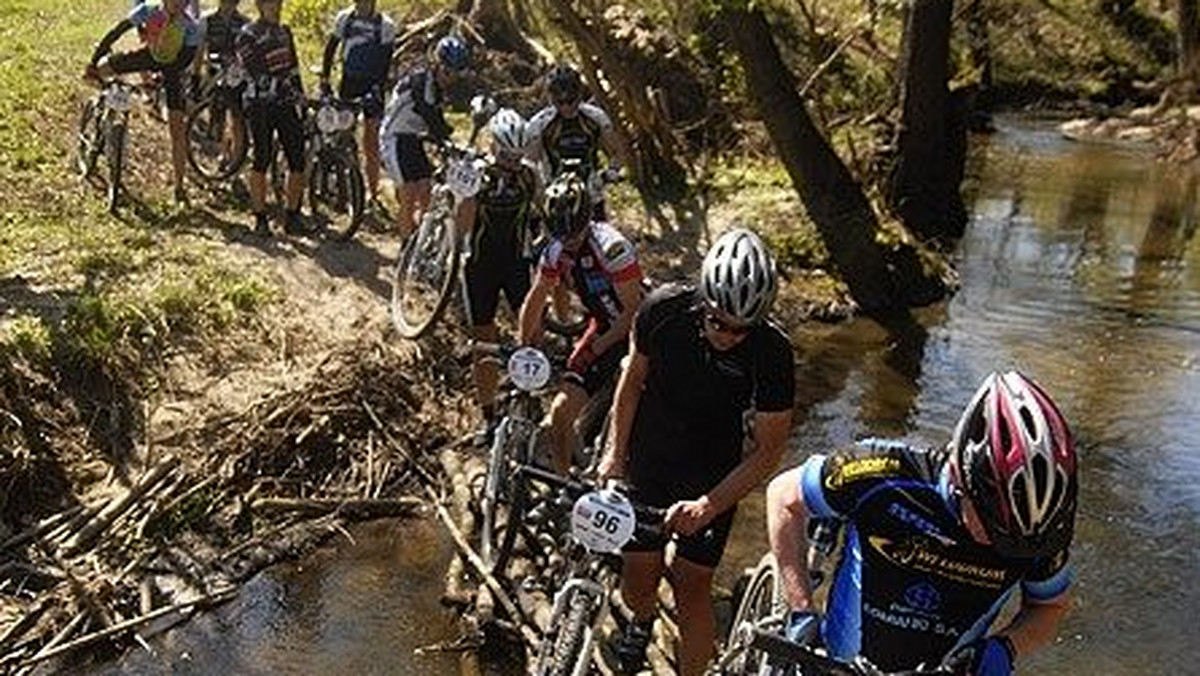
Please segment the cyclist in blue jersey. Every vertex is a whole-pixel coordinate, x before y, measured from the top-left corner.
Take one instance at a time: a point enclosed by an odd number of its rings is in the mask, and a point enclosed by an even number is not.
[[[369,202],[377,202],[380,171],[379,140],[380,123],[384,108],[384,94],[397,33],[396,26],[391,18],[377,10],[376,0],[356,0],[353,7],[342,10],[336,16],[333,29],[325,45],[320,81],[322,96],[331,93],[330,74],[338,47],[342,46],[341,77],[338,95],[343,100],[361,100],[364,122],[362,147]]]
[[[768,489],[768,533],[789,608],[788,634],[796,639],[817,635],[834,657],[848,658],[861,654],[887,672],[945,663],[970,676],[1009,676],[1018,660],[1051,641],[1067,609],[1072,574],[1067,560],[1074,527],[1077,489],[1075,448],[1067,423],[1049,396],[1032,380],[1014,371],[989,374],[962,414],[947,447],[925,451],[895,442],[868,441],[867,448],[810,457],[804,464],[773,479]],[[807,519],[827,519],[842,525],[843,541],[823,617],[815,613],[805,558]],[[1011,598],[1019,595],[1019,609],[1011,621],[996,627],[997,616]]]
[[[443,94],[455,75],[466,70],[470,63],[469,48],[460,37],[451,35],[442,38],[435,44],[424,63],[403,74],[393,88],[386,105],[381,131],[380,152],[384,166],[395,187],[399,211],[397,221],[402,239],[414,230],[420,214],[429,206],[433,169],[423,144],[426,139],[440,142],[449,140],[452,131],[443,114]]]
[[[166,94],[174,183],[174,195],[177,202],[186,202],[185,178],[187,161],[185,129],[186,122],[183,74],[190,64],[200,40],[200,31],[196,19],[188,12],[186,0],[164,0],[160,2],[141,2],[135,5],[129,15],[110,30],[98,43],[85,72],[85,77],[90,80],[107,80],[118,74],[141,72],[160,72],[163,77],[163,86]],[[134,51],[110,53],[113,46],[123,35],[136,27],[144,46]]]

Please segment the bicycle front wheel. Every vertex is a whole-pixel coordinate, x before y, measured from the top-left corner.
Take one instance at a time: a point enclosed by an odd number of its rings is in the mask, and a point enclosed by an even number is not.
[[[93,98],[84,102],[79,119],[75,159],[75,167],[81,177],[88,178],[94,170],[103,146],[100,137],[100,127],[97,115],[97,100]]]
[[[207,182],[221,182],[229,179],[239,171],[247,158],[249,141],[245,119],[224,102],[214,97],[210,97],[193,108],[188,115],[186,123],[187,157],[192,169]]]
[[[730,627],[730,631],[725,644],[725,651],[732,651],[733,656],[721,672],[725,676],[763,676],[773,673],[767,663],[767,656],[763,653],[749,649],[745,632],[748,627],[760,625],[763,621],[773,617],[781,617],[786,608],[779,579],[778,570],[773,555],[768,553],[763,556],[755,570],[751,573]]]
[[[124,121],[112,123],[108,130],[106,141],[106,160],[108,165],[109,175],[107,198],[109,211],[114,214],[117,210],[122,184],[122,175],[125,158],[126,126]]]
[[[539,649],[538,661],[535,670],[536,676],[583,676],[590,673],[595,635],[594,627],[596,616],[600,609],[595,598],[578,587],[571,587],[565,591],[566,597],[555,608],[561,611],[551,618],[551,625]]]
[[[426,214],[416,232],[409,236],[405,243],[394,273],[391,306],[391,316],[397,332],[405,338],[416,339],[426,334],[444,310],[450,299],[452,286],[457,274],[459,244],[453,217],[450,213],[435,209]]]
[[[347,240],[353,237],[361,224],[365,209],[365,189],[362,176],[358,166],[352,157],[342,152],[324,152],[317,156],[309,176],[309,202],[313,215],[323,227],[338,239]]]

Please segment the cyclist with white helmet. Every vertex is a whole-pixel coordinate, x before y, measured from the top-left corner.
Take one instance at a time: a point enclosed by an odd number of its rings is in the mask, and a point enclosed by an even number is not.
[[[629,334],[637,308],[642,298],[642,275],[635,246],[610,223],[592,220],[586,187],[578,175],[564,174],[548,185],[545,192],[545,219],[551,239],[542,252],[533,283],[519,314],[519,342],[533,345],[541,340],[545,310],[557,292],[566,289],[578,297],[587,313],[588,327],[576,342],[567,363],[562,385],[551,405],[549,416],[549,442],[555,469],[564,475],[570,468],[575,439],[573,431],[577,419],[589,401],[611,384],[627,351]]]
[[[602,478],[626,477],[640,503],[667,508],[665,523],[677,543],[669,568],[679,622],[679,673],[685,676],[702,675],[712,654],[716,626],[710,596],[714,572],[722,557],[737,503],[776,470],[791,424],[795,385],[793,352],[787,335],[767,318],[777,289],[777,274],[771,251],[755,233],[738,227],[722,235],[709,250],[702,265],[699,287],[669,284],[651,293],[638,309],[629,357],[616,387],[609,444],[598,468]],[[623,555],[622,597],[635,616],[615,641],[614,650],[624,671],[635,674],[643,664],[655,614],[658,583],[669,567],[663,553],[667,538],[628,545]]]
[[[499,338],[495,320],[502,291],[513,313],[519,310],[530,287],[530,262],[527,251],[540,210],[539,204],[542,188],[537,172],[523,158],[526,120],[514,110],[506,108],[495,113],[487,126],[491,139],[490,158],[485,166],[480,191],[462,203],[458,216],[461,230],[467,234],[469,255],[464,266],[464,297],[473,340],[494,342]],[[479,439],[481,445],[489,443],[495,416],[494,400],[497,391],[498,373],[494,362],[476,357],[473,366],[476,400],[480,406],[485,425]]]
[[[768,533],[789,608],[788,635],[794,638],[818,636],[833,656],[848,659],[861,654],[887,672],[943,663],[972,676],[1009,676],[1016,661],[1051,641],[1067,608],[1072,575],[1067,559],[1074,528],[1077,488],[1075,447],[1066,422],[1053,400],[1034,381],[1016,371],[989,374],[963,412],[947,447],[919,450],[899,442],[868,440],[857,449],[810,457],[803,465],[777,476],[768,487]],[[809,518],[830,519],[842,526],[844,536],[823,618],[814,611],[806,559],[806,523]],[[1019,609],[1009,622],[995,627],[998,613],[1019,593]]]
[[[429,205],[433,170],[423,145],[425,138],[440,142],[450,139],[452,129],[445,119],[442,107],[444,90],[452,81],[453,76],[466,70],[470,64],[469,46],[459,37],[452,35],[441,38],[431,49],[425,62],[401,76],[389,96],[381,127],[380,152],[387,174],[394,184],[399,205],[398,224],[402,238],[413,230],[420,215]]]

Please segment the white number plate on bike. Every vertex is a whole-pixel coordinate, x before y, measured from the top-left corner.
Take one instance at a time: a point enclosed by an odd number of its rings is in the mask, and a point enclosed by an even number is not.
[[[457,198],[462,199],[472,197],[479,191],[482,181],[482,173],[474,161],[470,159],[454,161],[448,168],[446,178],[447,185]]]
[[[551,372],[551,366],[549,360],[545,354],[536,348],[527,346],[518,349],[510,356],[507,366],[510,379],[515,386],[524,391],[534,391],[539,390],[545,386],[549,380]]]
[[[633,508],[627,498],[619,492],[610,490],[598,490],[584,495],[577,500],[572,511],[571,522],[572,533],[576,540],[590,551],[610,553],[617,553],[633,536],[636,525],[636,519]]]
[[[116,111],[121,112],[128,111],[131,107],[131,96],[129,91],[120,87],[113,86],[106,92],[106,103],[108,107]]]

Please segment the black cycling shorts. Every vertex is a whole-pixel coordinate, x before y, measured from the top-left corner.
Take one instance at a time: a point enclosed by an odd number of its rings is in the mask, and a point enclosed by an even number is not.
[[[180,52],[175,61],[168,63],[162,63],[154,59],[147,47],[133,51],[112,53],[107,60],[107,64],[117,74],[140,72],[158,72],[163,74],[162,85],[164,89],[168,109],[172,111],[183,111],[186,107],[183,83],[183,71],[190,63],[195,51],[195,47],[185,47]]]
[[[362,106],[363,116],[368,119],[380,119],[384,113],[383,82],[365,78],[349,77],[344,77],[340,83],[339,96],[343,101],[359,100]]]
[[[471,326],[485,326],[493,324],[498,308],[501,291],[514,314],[518,312],[531,285],[529,265],[521,259],[502,264],[486,261],[470,260],[465,267],[463,281],[467,316]]]
[[[654,537],[639,537],[625,545],[623,552],[658,552],[663,550],[672,538],[676,543],[676,555],[694,564],[712,569],[716,568],[722,558],[733,525],[736,506],[718,515],[702,530],[689,536],[664,534]],[[701,496],[676,497],[671,491],[656,487],[646,481],[641,484],[631,477],[632,487],[631,498],[643,504],[666,509],[679,500],[697,498]]]
[[[293,172],[304,171],[304,136],[303,125],[295,105],[267,102],[248,102],[245,111],[245,115],[253,143],[253,171],[263,173],[269,168],[276,149],[274,141],[277,135],[286,157],[289,170]]]
[[[390,179],[398,185],[430,178],[433,173],[432,166],[426,153],[421,138],[414,134],[398,134],[390,139],[386,137],[381,140],[384,165]]]

